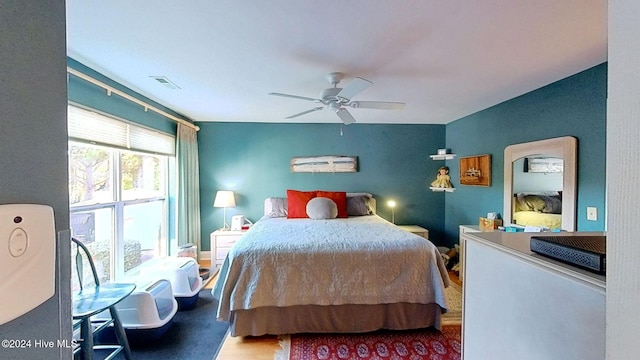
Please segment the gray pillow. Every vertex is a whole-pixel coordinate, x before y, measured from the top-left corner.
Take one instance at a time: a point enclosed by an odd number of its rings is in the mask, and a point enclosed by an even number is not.
[[[365,195],[359,195],[355,196],[347,196],[347,216],[361,216],[374,214],[370,204],[370,197]]]
[[[562,212],[562,201],[560,197],[554,196],[541,196],[541,197],[544,201],[545,205],[541,212],[546,213],[557,214],[561,214]]]
[[[306,206],[306,212],[310,219],[332,219],[337,217],[338,211],[336,203],[332,200],[328,198],[322,197],[315,197],[308,202]]]
[[[283,197],[273,197],[269,199],[271,206],[271,212],[266,215],[273,218],[276,217],[287,217],[288,212],[287,205],[287,198]]]

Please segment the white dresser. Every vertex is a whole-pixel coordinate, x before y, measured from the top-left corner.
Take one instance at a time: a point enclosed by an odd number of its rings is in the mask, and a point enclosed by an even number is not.
[[[459,244],[460,248],[459,259],[459,279],[463,282],[464,272],[464,248],[465,246],[464,241],[463,234],[468,233],[491,232],[495,230],[481,229],[479,225],[459,225]]]
[[[210,240],[212,256],[212,264],[219,267],[222,265],[227,254],[236,241],[242,237],[246,231],[226,230],[216,230],[210,234]]]
[[[465,243],[464,256],[463,318],[463,358],[467,360],[486,359],[553,360],[557,359],[600,360],[605,358],[605,315],[606,277],[534,254],[529,249],[529,239],[534,233],[508,233],[496,231],[492,232],[466,232],[461,235]],[[562,234],[570,236],[590,234],[599,236],[603,233],[581,233],[574,232]]]

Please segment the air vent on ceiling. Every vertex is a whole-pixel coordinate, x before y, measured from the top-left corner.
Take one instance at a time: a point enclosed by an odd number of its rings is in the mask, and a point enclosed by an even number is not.
[[[164,76],[150,76],[151,78],[155,80],[160,84],[168,88],[173,89],[180,89],[180,87]]]

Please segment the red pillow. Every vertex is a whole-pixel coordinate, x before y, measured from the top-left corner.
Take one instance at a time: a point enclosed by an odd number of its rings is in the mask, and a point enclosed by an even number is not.
[[[321,191],[317,191],[316,194],[317,197],[324,197],[328,198],[332,200],[336,203],[338,211],[338,218],[348,218],[347,207],[346,192],[337,192]]]
[[[288,211],[287,218],[308,218],[306,211],[306,206],[309,201],[316,196],[316,191],[307,191],[287,190],[287,207]]]

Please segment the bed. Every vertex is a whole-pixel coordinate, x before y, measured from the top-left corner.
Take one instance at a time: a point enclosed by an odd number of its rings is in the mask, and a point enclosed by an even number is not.
[[[552,230],[562,228],[562,201],[561,192],[551,192],[533,193],[521,192],[514,195],[514,209],[513,220],[517,225],[544,227]]]
[[[281,216],[288,210],[290,216],[293,208],[286,209],[284,198],[270,198],[265,201],[265,216],[255,223],[227,254],[212,292],[220,295],[217,317],[219,321],[230,321],[230,336],[258,336],[267,334],[365,332],[381,329],[409,329],[433,326],[439,329],[441,314],[447,311],[444,288],[450,285],[447,271],[436,247],[424,238],[401,229],[375,214],[375,200],[369,195],[351,195],[347,197],[350,203],[370,200],[365,214],[325,219],[293,218]]]

